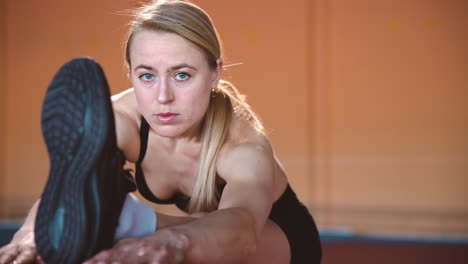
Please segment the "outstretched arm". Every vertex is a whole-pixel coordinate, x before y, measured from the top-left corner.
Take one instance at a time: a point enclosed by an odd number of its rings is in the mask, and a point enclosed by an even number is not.
[[[228,152],[223,154],[218,165],[218,172],[227,182],[222,195],[218,210],[204,217],[185,226],[181,226],[187,234],[191,235],[193,246],[187,253],[187,260],[192,260],[204,263],[239,263],[256,250],[257,241],[270,212],[273,203],[275,199],[275,189],[274,158],[269,144],[247,144],[237,146]]]
[[[255,251],[258,238],[268,217],[275,195],[276,182],[274,178],[274,159],[270,149],[263,146],[245,144],[222,156],[222,160],[218,165],[218,172],[227,182],[222,195],[218,210],[197,219],[192,219],[184,223],[169,226],[141,239],[129,239],[119,244],[112,250],[97,256],[94,260],[119,260],[123,263],[142,263],[146,262],[157,263],[179,263],[183,259],[183,263],[241,263],[247,256]]]

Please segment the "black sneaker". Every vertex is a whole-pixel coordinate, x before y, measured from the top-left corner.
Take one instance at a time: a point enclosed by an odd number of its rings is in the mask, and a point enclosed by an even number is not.
[[[94,60],[80,57],[69,62],[58,71],[47,90],[42,109],[42,131],[49,155],[50,161],[49,177],[42,195],[35,222],[35,238],[37,250],[47,264],[81,263],[99,251],[112,246],[114,234],[125,197],[129,191],[134,191],[135,187],[131,177],[123,168],[125,156],[117,149],[114,119],[108,84],[101,68]]]

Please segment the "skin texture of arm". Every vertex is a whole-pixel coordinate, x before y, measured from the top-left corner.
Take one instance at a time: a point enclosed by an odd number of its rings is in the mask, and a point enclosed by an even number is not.
[[[244,143],[223,153],[218,164],[219,174],[225,179],[227,183],[222,195],[218,210],[210,213],[201,218],[186,224],[169,227],[169,230],[187,236],[190,245],[187,250],[184,263],[240,263],[250,254],[255,251],[258,237],[267,219],[275,198],[274,192],[275,188],[274,171],[274,159],[269,144]]]
[[[276,198],[274,194],[275,187],[274,172],[274,160],[271,149],[267,141],[261,141],[262,137],[259,141],[242,143],[233,147],[226,148],[221,154],[217,166],[219,175],[227,182],[222,195],[218,210],[209,214],[198,221],[190,223],[191,227],[187,232],[197,233],[195,237],[209,236],[209,240],[195,242],[193,259],[205,263],[223,262],[228,263],[238,263],[251,253],[255,251],[258,238],[268,217],[272,204]],[[219,256],[211,255],[213,251],[218,252]],[[192,257],[189,250],[188,259]],[[211,251],[210,246],[217,250]]]
[[[242,263],[245,258],[255,250],[256,243],[255,228],[255,219],[243,208],[229,208],[215,211],[199,218],[183,217],[172,217],[155,233],[142,238],[126,238],[117,243],[113,249],[102,252],[85,263],[155,263],[160,264],[189,263]]]

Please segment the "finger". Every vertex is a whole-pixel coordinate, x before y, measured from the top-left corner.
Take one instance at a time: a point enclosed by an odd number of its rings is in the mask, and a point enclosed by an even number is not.
[[[16,262],[19,264],[34,263],[37,255],[36,250],[33,248],[27,248],[20,252],[20,253],[16,258]]]
[[[151,256],[151,263],[164,264],[172,264],[176,263],[174,260],[172,252],[166,247],[168,246],[161,246],[156,252],[155,250]]]
[[[2,247],[2,251],[0,255],[0,264],[8,264],[14,261],[16,257],[18,254],[18,250],[16,245],[11,244],[9,245],[8,245],[3,248]]]
[[[2,247],[0,247],[0,257],[4,252],[8,251],[8,248],[11,247],[11,244],[8,244]]]
[[[114,262],[119,263],[151,263],[151,261],[154,251],[154,249],[148,246],[140,246],[138,247],[134,247],[133,250],[123,251],[118,250],[114,249],[113,251],[113,255],[111,259],[113,264]]]
[[[112,250],[112,255],[111,259],[117,261],[119,260],[136,261],[135,257],[137,256],[141,257],[151,250],[151,248],[142,241],[136,240],[128,240],[129,243],[124,243],[114,247]],[[142,262],[141,261],[140,262],[138,258],[138,263]],[[131,263],[135,263],[133,262],[128,262]]]
[[[114,262],[131,263],[141,263],[140,258],[139,259],[137,254],[140,254],[140,257],[143,257],[143,255],[141,255],[141,250],[136,248],[131,249],[130,247],[124,247],[126,248],[113,249],[112,255],[109,259]]]

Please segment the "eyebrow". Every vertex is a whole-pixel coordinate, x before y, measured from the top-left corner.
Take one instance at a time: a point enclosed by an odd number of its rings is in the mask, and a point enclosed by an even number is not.
[[[177,70],[183,68],[189,68],[193,70],[198,71],[198,69],[193,66],[189,65],[185,63],[183,63],[171,67],[170,70],[172,71]],[[135,67],[135,71],[141,68],[142,69],[144,69],[152,71],[155,69],[153,67],[145,64],[141,64]]]

